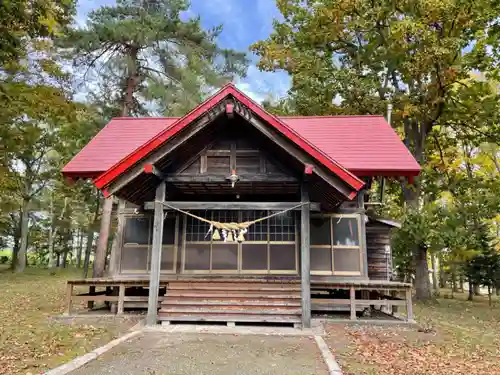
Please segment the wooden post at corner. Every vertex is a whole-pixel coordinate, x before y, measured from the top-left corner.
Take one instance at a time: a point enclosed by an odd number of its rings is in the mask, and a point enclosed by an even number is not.
[[[98,278],[104,276],[105,265],[107,250],[108,241],[111,223],[111,218],[113,203],[113,196],[110,196],[104,199],[103,212],[102,211],[100,230],[96,250],[94,261],[93,270],[93,278]]]
[[[301,286],[302,308],[302,328],[311,328],[311,300],[310,277],[310,204],[304,204],[301,208],[301,231],[300,235],[301,241]],[[309,194],[307,188],[306,182],[303,182],[301,186],[301,203],[309,203]]]
[[[161,258],[162,241],[163,237],[164,213],[162,201],[163,203],[165,200],[166,184],[164,180],[156,187],[156,195],[154,211],[154,219],[152,243],[151,265],[149,289],[148,307],[147,318],[146,320],[148,325],[155,325],[157,322],[158,299],[160,278]]]

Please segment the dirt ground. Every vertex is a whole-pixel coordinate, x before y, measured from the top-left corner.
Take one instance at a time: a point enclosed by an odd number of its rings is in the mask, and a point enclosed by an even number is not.
[[[191,334],[171,334],[163,332],[146,332],[121,344],[85,366],[71,373],[71,375],[206,375],[210,374],[223,375],[328,375],[328,370],[312,337],[282,336]]]
[[[429,304],[416,303],[414,307],[417,321],[421,328],[413,328],[406,326],[348,326],[340,324],[329,324],[326,328],[327,332],[326,341],[346,375],[500,375],[500,304],[490,307],[487,302],[487,298],[483,296],[477,297],[475,301],[466,301],[466,295],[457,294],[454,299],[441,298]]]

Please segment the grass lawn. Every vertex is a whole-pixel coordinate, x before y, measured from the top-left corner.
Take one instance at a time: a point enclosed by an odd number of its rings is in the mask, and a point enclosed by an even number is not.
[[[4,267],[0,267],[0,374],[16,375],[21,374],[40,374],[45,370],[66,362],[76,356],[83,354],[107,342],[123,333],[136,323],[136,318],[130,319],[79,319],[69,322],[51,320],[50,317],[64,312],[65,279],[81,277],[81,270],[77,271],[73,269],[63,270],[58,270],[55,275],[50,275],[49,270],[29,268],[23,274],[13,274]]]
[[[489,308],[487,297],[475,297],[477,301],[469,302],[465,293],[457,293],[454,300],[441,298],[431,303],[415,303],[414,308],[415,316],[422,329],[403,327],[346,326],[335,324],[328,325],[328,342],[346,375],[460,375],[500,375],[500,300],[494,300],[494,306]]]

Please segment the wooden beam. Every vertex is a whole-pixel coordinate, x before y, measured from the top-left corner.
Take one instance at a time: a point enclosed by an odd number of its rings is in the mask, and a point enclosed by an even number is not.
[[[125,285],[121,284],[119,287],[119,292],[117,315],[122,315],[124,312],[124,306],[125,290]]]
[[[357,200],[357,207],[359,211],[360,219],[360,236],[361,234],[360,243],[362,259],[363,264],[361,266],[362,275],[368,280],[368,261],[367,250],[366,227],[366,218],[364,201],[365,193],[366,193],[365,189],[361,189],[358,193]]]
[[[231,102],[227,102],[225,106],[225,110],[227,117],[231,119],[232,118],[234,117],[234,104]]]
[[[236,154],[236,141],[232,141],[230,145],[230,167],[231,171],[235,171],[237,167]]]
[[[66,290],[66,306],[65,315],[70,315],[71,313],[72,302],[73,292],[73,284],[69,283],[67,283]]]
[[[207,154],[205,153],[200,156],[200,172],[201,174],[205,174],[207,171],[207,167],[208,161]]]
[[[93,270],[93,278],[96,278],[104,276],[105,264],[108,242],[109,234],[111,226],[111,219],[113,203],[113,196],[109,196],[104,199],[103,210],[101,218],[101,222],[99,235],[94,259]]]
[[[350,319],[352,320],[356,320],[356,307],[355,294],[355,290],[353,286],[351,286],[350,289]]]
[[[218,183],[228,183],[227,176],[223,175],[206,174],[200,175],[166,175],[165,177],[169,183],[177,183],[192,182],[207,183],[211,182]],[[279,182],[298,182],[297,178],[291,176],[287,176],[279,174],[262,174],[247,174],[239,175],[239,182],[264,182],[268,183]]]
[[[310,276],[310,204],[306,204],[301,207],[301,231],[300,235],[301,241],[301,284],[302,328],[311,328],[311,299]],[[309,196],[308,187],[304,181],[301,186],[301,203],[310,203]]]
[[[289,209],[300,204],[302,202],[240,202],[236,201],[232,202],[197,202],[175,201],[167,201],[166,203],[183,210],[215,210],[219,209],[230,210],[264,210],[279,211]],[[312,211],[320,212],[321,210],[320,203],[309,203],[310,209]],[[152,210],[156,207],[154,202],[146,202],[144,206],[144,210]],[[164,210],[170,210],[169,208],[164,206]],[[301,210],[300,206],[294,210]]]
[[[115,235],[113,241],[111,251],[110,261],[109,268],[109,273],[111,276],[115,276],[119,274],[120,270],[121,259],[121,255],[123,244],[123,237],[126,220],[124,210],[125,212],[125,200],[119,199],[118,203],[117,216],[117,227]]]
[[[144,173],[154,175],[160,179],[165,179],[165,177],[164,173],[151,163],[149,163],[144,165]]]
[[[304,173],[307,175],[312,175],[313,173],[313,167],[314,169],[313,165],[309,164],[305,164]]]
[[[165,181],[162,181],[156,188],[153,234],[152,245],[151,265],[149,289],[148,308],[147,317],[146,321],[148,325],[156,325],[157,321],[158,298],[160,278],[161,256],[163,234],[164,218],[164,212],[162,202],[165,202],[166,186]]]
[[[406,293],[407,312],[407,321],[410,322],[414,322],[413,312],[412,299],[412,290],[407,288]]]

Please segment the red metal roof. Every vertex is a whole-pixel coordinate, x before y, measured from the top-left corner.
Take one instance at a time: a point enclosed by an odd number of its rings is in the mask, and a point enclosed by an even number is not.
[[[280,117],[281,120],[319,149],[337,161],[350,171],[359,176],[380,175],[391,175],[414,176],[419,174],[420,167],[397,135],[390,127],[382,116],[346,116],[312,117]],[[113,118],[64,168],[62,173],[69,175],[95,177],[104,172],[149,140],[170,126],[178,118]]]
[[[103,173],[132,152],[175,122],[179,118],[136,118],[128,117],[126,118],[114,118],[63,168],[62,173],[69,176],[96,177]]]
[[[399,137],[382,116],[313,116],[311,117],[281,117],[281,120],[314,145],[353,173],[359,176],[388,175],[417,176],[421,168]]]
[[[269,114],[232,85],[228,85],[206,101],[182,118],[115,118],[100,131],[63,169],[63,174],[69,177],[97,177],[96,186],[103,187],[135,162],[165,141],[227,95],[231,94],[244,103],[261,117],[334,172],[357,190],[362,186],[362,182],[352,176],[389,175],[416,176],[421,168],[394,131],[386,122],[382,116],[364,116],[276,117]]]

